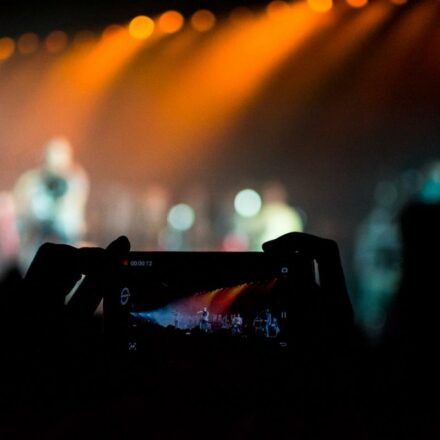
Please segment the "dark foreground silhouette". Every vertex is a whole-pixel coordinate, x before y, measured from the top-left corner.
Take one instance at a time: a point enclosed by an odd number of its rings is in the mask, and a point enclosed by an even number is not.
[[[387,324],[383,340],[378,346],[368,347],[355,326],[336,242],[304,234],[291,233],[265,244],[266,253],[302,253],[318,261],[320,276],[320,286],[305,292],[297,303],[302,313],[296,327],[296,343],[292,354],[285,356],[222,336],[208,339],[202,332],[189,339],[172,329],[156,331],[154,326],[146,333],[150,350],[142,361],[127,360],[113,354],[106,345],[102,317],[93,313],[110,286],[115,267],[127,255],[130,246],[126,237],[120,237],[104,249],[76,249],[70,246],[47,244],[41,247],[23,281],[11,274],[1,288],[1,343],[2,361],[0,438],[134,438],[253,438],[434,438],[439,428],[436,399],[438,395],[437,324],[436,258],[428,252],[438,247],[439,206],[413,205],[402,216],[404,247],[404,276]],[[67,306],[63,300],[82,275],[87,276]]]

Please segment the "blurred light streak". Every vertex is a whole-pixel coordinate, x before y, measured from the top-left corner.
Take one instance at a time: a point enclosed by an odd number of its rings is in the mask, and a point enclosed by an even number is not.
[[[59,75],[68,80],[70,84],[79,92],[90,94],[106,88],[117,74],[138,52],[146,44],[144,41],[131,38],[126,29],[122,27],[108,35],[92,47],[91,50],[79,50],[71,54],[71,56],[60,61],[59,71]]]
[[[376,48],[373,55],[368,58],[368,64],[365,69],[361,69],[356,82],[358,95],[366,107],[379,104],[382,106],[391,101],[396,90],[396,87],[389,87],[389,83],[402,84],[402,78],[416,67],[415,61],[416,55],[423,54],[425,50],[432,54],[432,30],[438,29],[439,9],[435,2],[421,2],[414,5],[412,9],[400,16],[398,21],[382,39],[380,46]],[[397,88],[399,94],[402,88]],[[408,63],[407,68],[404,66]],[[414,78],[415,82],[419,81]]]
[[[190,65],[176,72],[174,80],[164,92],[156,113],[158,130],[168,133],[169,142],[184,148],[194,142],[202,144],[206,135],[213,136],[231,122],[233,116],[243,110],[254,92],[283,60],[290,55],[318,28],[328,21],[325,16],[313,14],[305,3],[297,3],[275,22],[262,15],[240,26],[236,26],[232,23],[223,25],[202,48],[193,55]]]
[[[188,26],[177,34],[170,35],[165,38],[157,40],[156,44],[147,46],[138,56],[135,63],[132,63],[123,80],[113,86],[107,100],[102,101],[100,111],[96,113],[94,124],[103,127],[112,126],[112,135],[105,138],[106,148],[118,150],[121,145],[129,145],[132,156],[128,154],[121,158],[118,165],[123,168],[129,167],[134,155],[139,160],[149,164],[154,163],[153,167],[147,166],[145,173],[157,173],[156,178],[160,178],[164,168],[179,167],[179,161],[174,157],[170,159],[170,150],[173,146],[168,143],[169,133],[159,130],[155,125],[156,115],[164,93],[176,79],[176,72],[188,65],[191,65],[192,56],[199,46],[200,40],[206,35],[195,32]],[[93,145],[102,142],[99,131],[91,130],[89,141]],[[180,146],[176,145],[176,149],[171,151],[176,152]]]
[[[25,139],[39,138],[42,144],[45,137],[62,134],[68,137],[75,145],[80,144],[83,137],[87,135],[93,124],[95,115],[99,108],[99,104],[108,89],[117,76],[141,49],[155,40],[137,40],[132,38],[125,27],[116,28],[110,33],[95,43],[84,45],[74,45],[68,50],[59,55],[50,63],[46,63],[45,68],[39,78],[32,95],[24,103],[22,107],[22,119],[27,123],[26,130],[18,136],[20,143],[27,144],[29,149],[36,146]]]
[[[315,98],[315,93],[323,94],[325,85],[333,79],[339,80],[345,67],[359,52],[376,31],[390,16],[392,9],[386,2],[378,2],[371,5],[359,14],[346,16],[345,19],[334,19],[333,26],[320,34],[315,32],[314,39],[310,39],[301,52],[296,57],[292,56],[289,61],[288,72],[296,71],[295,80],[278,85],[278,89],[283,91],[281,97],[277,96],[277,111],[269,111],[265,113],[268,123],[276,123],[275,118],[279,117],[280,112],[287,111],[288,107],[291,114],[302,109]],[[321,50],[317,57],[316,50]]]
[[[94,40],[86,44],[73,44],[56,57],[39,50],[33,57],[15,56],[0,64],[0,120],[3,133],[2,147],[11,145],[14,151],[8,153],[11,163],[19,163],[17,156],[37,157],[38,147],[51,135],[65,134],[82,147],[92,165],[103,168],[110,159],[123,175],[131,174],[132,168],[159,175],[166,169],[182,169],[185,158],[189,168],[203,162],[201,156],[208,153],[214,142],[248,110],[256,108],[261,93],[267,90],[269,80],[277,79],[281,68],[288,67],[267,112],[268,118],[285,117],[291,118],[333,81],[338,81],[347,66],[352,66],[351,72],[361,89],[351,93],[354,102],[363,91],[380,108],[381,94],[396,93],[397,89],[392,87],[409,54],[417,50],[423,28],[436,16],[426,1],[409,8],[395,8],[388,2],[370,2],[367,8],[355,13],[348,8],[336,8],[329,14],[316,14],[309,10],[305,2],[295,3],[273,20],[264,13],[258,14],[245,9],[235,10],[230,20],[220,20],[211,32],[203,34],[188,26],[177,33],[161,40],[156,32],[146,40],[134,40],[123,26],[116,27],[98,41]],[[393,14],[402,13],[383,40],[377,39],[364,56],[360,56],[378,28]]]

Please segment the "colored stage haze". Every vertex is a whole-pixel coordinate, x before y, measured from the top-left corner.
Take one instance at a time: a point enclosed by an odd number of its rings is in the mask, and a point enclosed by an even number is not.
[[[177,32],[183,24],[183,17],[175,11],[166,12],[154,21],[147,16],[137,16],[126,26],[105,33],[105,37],[85,44],[69,44],[65,33],[56,30],[47,36],[44,49],[40,49],[31,57],[23,58],[19,54],[7,65],[0,65],[0,76],[3,80],[0,95],[7,104],[0,112],[13,112],[16,116],[10,124],[2,127],[18,153],[11,168],[20,169],[30,165],[26,159],[37,158],[35,149],[55,132],[65,134],[81,151],[77,153],[91,163],[101,162],[127,151],[121,161],[112,162],[110,166],[119,176],[126,175],[128,164],[134,160],[138,164],[133,171],[139,176],[140,164],[155,163],[142,174],[147,178],[167,174],[182,175],[192,167],[185,158],[190,151],[201,159],[210,154],[210,148],[232,127],[251,104],[253,95],[264,85],[278,65],[295,52],[310,36],[333,23],[333,19],[312,13],[306,4],[299,3],[287,8],[280,8],[278,20],[271,20],[263,11],[239,26],[232,20],[223,20],[206,38],[198,31],[212,28],[214,19],[208,11],[201,11],[192,18],[197,32],[187,25]],[[14,40],[2,38],[0,42],[0,59],[10,58],[15,48]],[[53,54],[53,58],[47,58],[46,50]],[[32,156],[22,156],[30,150]]]
[[[239,9],[218,17],[199,11],[184,21],[177,12],[168,25],[160,24],[168,15],[137,17],[132,21],[109,29],[104,33],[85,34],[85,39],[60,31],[46,35],[11,38],[0,35],[0,147],[3,167],[0,176],[0,190],[11,189],[19,174],[37,165],[47,140],[60,133],[75,146],[75,156],[91,176],[92,200],[103,198],[93,193],[98,184],[108,188],[107,182],[119,182],[141,193],[152,181],[163,185],[173,192],[193,182],[214,186],[217,200],[226,192],[250,186],[260,189],[264,181],[279,177],[287,187],[292,205],[304,207],[311,219],[321,220],[315,232],[332,235],[346,208],[353,209],[343,220],[357,217],[370,192],[360,189],[371,178],[372,161],[383,153],[389,142],[388,127],[392,126],[395,150],[387,156],[389,164],[400,140],[396,134],[414,128],[413,139],[429,131],[430,112],[439,98],[437,90],[439,37],[438,22],[440,3],[422,0],[400,7],[389,1],[371,1],[359,10],[349,6],[362,1],[309,0],[290,3],[276,0],[260,10]],[[319,14],[311,8],[328,10]],[[409,120],[399,116],[406,111]]]

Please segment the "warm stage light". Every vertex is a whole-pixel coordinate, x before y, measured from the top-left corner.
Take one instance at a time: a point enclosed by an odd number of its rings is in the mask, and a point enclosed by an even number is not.
[[[158,26],[161,31],[165,33],[174,33],[178,31],[182,28],[184,21],[183,15],[174,10],[170,10],[163,13],[159,18],[158,22]]]
[[[332,8],[333,4],[333,0],[307,0],[308,5],[313,11],[323,13],[328,11]]]
[[[67,46],[68,38],[66,33],[59,30],[57,30],[50,33],[46,38],[45,43],[47,51],[51,53],[59,53]]]
[[[351,6],[355,8],[360,8],[368,4],[368,0],[346,0],[347,3]]]
[[[13,39],[8,37],[2,37],[4,38],[0,38],[0,60],[4,60],[8,58],[13,54],[15,47],[15,43]]]
[[[129,32],[132,37],[136,39],[145,39],[149,37],[153,33],[154,29],[154,21],[150,18],[146,16],[138,16],[131,20],[129,27]]]
[[[408,2],[406,1],[408,0],[390,0],[391,2],[392,3],[398,5],[402,5]]]
[[[266,8],[266,12],[269,18],[274,19],[281,17],[284,13],[290,9],[289,5],[284,1],[280,0],[274,0],[268,4]]]
[[[202,9],[197,11],[192,15],[191,20],[191,25],[194,30],[201,32],[205,32],[213,28],[215,24],[216,19],[214,14],[210,10]]]
[[[33,53],[38,49],[39,41],[39,40],[38,36],[34,33],[25,33],[18,39],[17,44],[18,51],[22,54],[26,54],[25,55]]]

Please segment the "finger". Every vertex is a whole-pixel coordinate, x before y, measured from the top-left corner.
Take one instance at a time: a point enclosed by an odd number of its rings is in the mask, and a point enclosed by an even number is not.
[[[299,252],[304,255],[318,260],[335,253],[337,246],[335,242],[331,240],[325,239],[309,234],[296,232],[292,232],[281,236],[273,240],[267,242],[263,244],[263,251],[270,253],[284,253],[286,254],[295,252]]]
[[[130,243],[127,237],[125,236],[121,236],[109,244],[106,250],[113,255],[121,255],[123,256],[130,251]]]
[[[66,294],[70,291],[81,276],[81,271],[78,262],[78,250],[72,246],[60,244],[44,243],[39,249],[24,278],[23,286],[23,290],[26,294],[28,301],[32,300],[37,305],[47,307],[50,302],[62,303]]]
[[[77,275],[76,256],[77,249],[71,246],[60,244],[46,243],[41,245],[36,254],[24,278],[29,281],[35,281],[43,279],[46,279],[47,275],[55,271],[55,277],[61,269],[63,273],[68,272]]]
[[[68,313],[71,316],[77,318],[92,316],[102,299],[104,292],[110,288],[117,273],[117,268],[123,258],[124,260],[130,249],[130,243],[127,237],[121,236],[109,244],[107,248],[101,252],[97,253],[86,248],[80,249],[83,259],[81,266],[85,272],[86,276],[81,284],[67,305]]]
[[[346,286],[345,279],[338,247],[334,241],[303,233],[293,232],[282,236],[276,239],[263,244],[263,250],[268,253],[277,254],[282,253],[286,254],[298,252],[317,261],[319,270],[320,282],[321,287],[326,293],[323,298],[329,313],[333,314],[336,320],[337,316],[345,322],[351,322],[353,319],[353,310]]]

